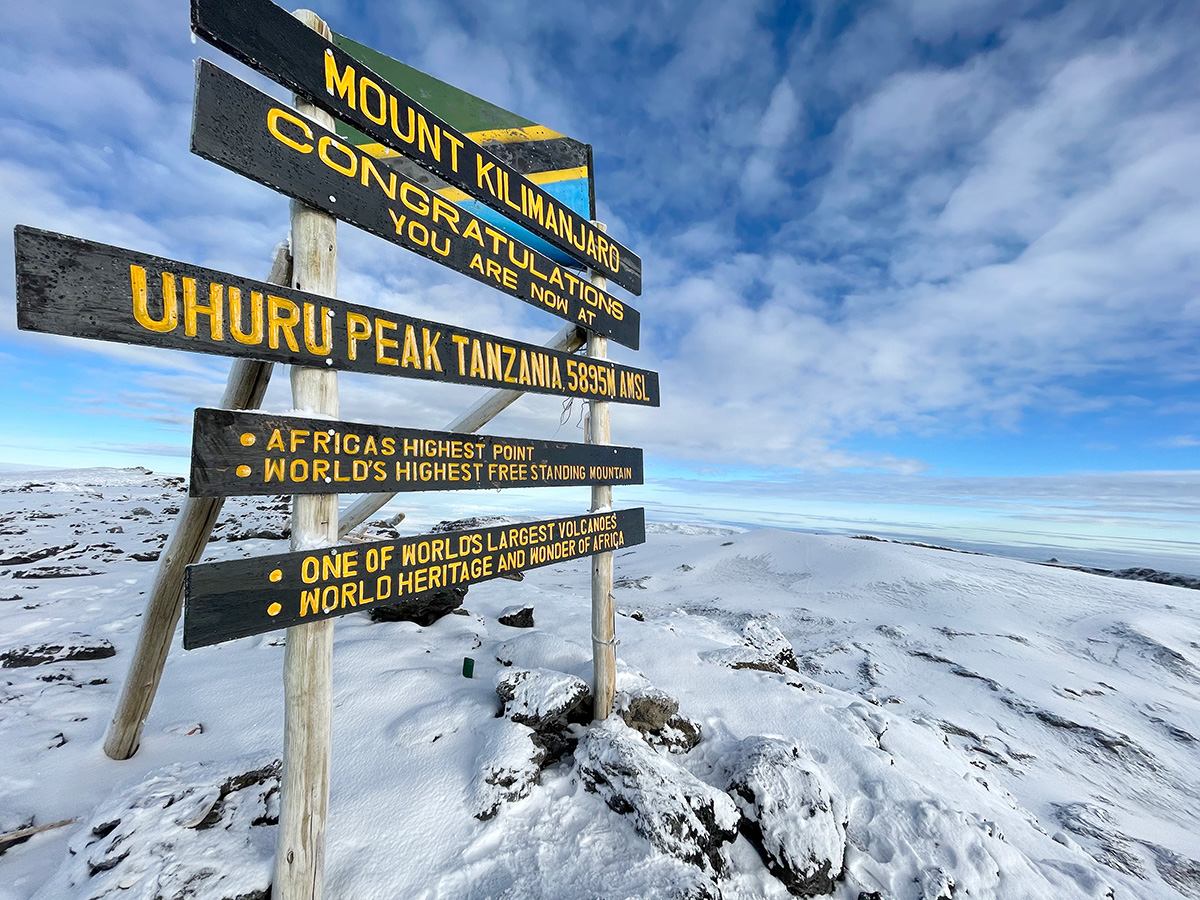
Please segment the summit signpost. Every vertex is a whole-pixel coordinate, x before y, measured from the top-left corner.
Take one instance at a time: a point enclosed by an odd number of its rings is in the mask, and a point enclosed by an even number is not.
[[[192,28],[201,37],[384,145],[409,158],[635,294],[641,294],[641,259],[507,164],[325,38],[305,27],[269,0],[192,0]]]
[[[374,606],[402,604],[425,592],[467,585],[580,557],[591,557],[596,718],[611,711],[615,674],[612,551],[645,542],[643,509],[612,510],[611,485],[643,483],[642,450],[609,445],[609,402],[659,406],[658,374],[607,360],[608,339],[638,349],[641,315],[608,292],[606,278],[640,294],[641,260],[591,222],[334,45],[326,23],[306,10],[291,16],[268,0],[192,0],[193,30],[296,92],[295,108],[278,102],[205,61],[198,63],[192,150],[291,198],[291,287],[19,225],[15,230],[18,326],[24,330],[291,365],[293,414],[274,415],[207,409],[195,411],[191,496],[292,494],[292,553],[187,566],[186,586],[180,584],[182,549],[167,545],[105,751],[119,759],[136,751],[184,599],[184,645],[188,650],[286,627],[284,674],[284,759],[273,894],[278,900],[314,900],[321,895],[331,752],[333,618]],[[545,347],[337,299],[336,217],[572,323]],[[578,397],[590,403],[585,445],[340,421],[338,370],[492,387],[491,395],[448,427],[475,430],[522,392]],[[339,546],[338,493],[382,492],[591,485],[592,509],[585,515]],[[333,116],[429,171],[592,270],[582,276],[337,136]],[[198,559],[218,507],[187,520],[187,554]],[[260,398],[266,377],[254,376],[254,395]],[[572,353],[586,338],[587,356]]]

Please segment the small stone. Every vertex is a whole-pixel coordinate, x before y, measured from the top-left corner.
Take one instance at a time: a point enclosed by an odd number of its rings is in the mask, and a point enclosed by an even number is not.
[[[530,604],[511,606],[502,611],[498,618],[499,624],[517,628],[534,628],[534,607]]]

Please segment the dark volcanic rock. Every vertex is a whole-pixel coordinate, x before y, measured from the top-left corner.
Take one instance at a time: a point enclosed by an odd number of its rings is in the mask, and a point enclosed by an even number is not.
[[[79,661],[101,659],[114,656],[116,652],[112,644],[106,639],[82,635],[74,635],[71,642],[64,644],[53,644],[31,645],[10,650],[0,655],[0,666],[7,668],[20,668],[67,661]]]
[[[726,865],[724,847],[736,838],[739,818],[737,808],[727,794],[706,784],[649,747],[636,732],[617,720],[611,718],[588,729],[574,753],[578,776],[586,789],[597,793],[614,812],[628,816],[635,828],[657,848],[708,873],[720,873]]]
[[[737,755],[729,766],[729,790],[742,814],[740,830],[756,848],[768,869],[796,897],[814,897],[831,893],[843,870],[846,841],[844,805],[822,777],[814,761],[801,754],[795,744],[774,738],[754,737],[740,743]]]
[[[81,577],[102,574],[104,573],[81,565],[64,565],[62,566],[45,566],[27,570],[18,570],[13,573],[13,578],[17,578],[34,580],[39,579],[49,579],[73,577]]]
[[[428,626],[462,605],[468,590],[467,586],[461,585],[450,588],[441,589],[416,595],[399,604],[372,607],[369,612],[371,621],[378,622],[410,621],[422,626]]]
[[[498,617],[498,622],[503,625],[518,628],[534,628],[534,607],[530,604],[517,606],[511,606],[505,609]]]
[[[113,897],[126,895],[181,900],[198,896],[215,900],[268,900],[270,889],[278,811],[280,760],[261,755],[212,763],[179,763],[152,771],[135,784],[117,788],[69,839],[67,858],[43,889],[48,897]]]
[[[573,715],[590,701],[591,693],[588,683],[575,676],[547,669],[523,669],[513,668],[502,671],[497,678],[497,693],[503,703],[502,714],[515,722],[529,726],[539,733],[563,729]]]
[[[431,528],[431,533],[440,533],[489,527],[510,523],[512,519],[502,516],[480,516],[454,520],[446,520],[438,523]]]
[[[51,546],[30,551],[16,553],[0,558],[0,566],[7,565],[21,565],[33,563],[53,556],[76,547],[77,543],[73,542],[60,547]]]

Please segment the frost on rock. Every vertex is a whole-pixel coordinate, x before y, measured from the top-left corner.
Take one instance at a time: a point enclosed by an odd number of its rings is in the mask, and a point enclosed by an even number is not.
[[[649,747],[636,732],[614,718],[587,730],[575,752],[578,776],[586,789],[597,793],[612,810],[628,817],[637,831],[658,849],[707,872],[718,874],[725,868],[724,846],[736,839],[739,816],[737,808],[727,794],[706,784]]]
[[[777,664],[798,671],[798,665],[792,645],[779,629],[763,619],[750,619],[743,628],[743,639],[747,645],[759,650]]]
[[[791,644],[778,628],[763,619],[751,619],[744,625],[742,633],[743,644],[703,653],[702,658],[735,669],[753,669],[782,675],[785,668],[798,672],[798,664]]]
[[[697,745],[701,738],[700,725],[678,713],[679,701],[651,685],[646,679],[620,672],[617,681],[617,691],[614,703],[614,709],[628,726],[638,731],[649,744],[667,749],[672,752],[687,752]]]
[[[572,713],[581,708],[590,694],[590,689],[586,682],[575,676],[547,669],[512,669],[500,671],[497,677],[497,694],[504,703],[503,715],[518,723],[528,725],[538,732],[565,726]]]
[[[759,852],[767,868],[795,896],[812,897],[830,893],[842,872],[846,847],[845,804],[840,795],[822,777],[815,762],[802,753],[793,742],[764,737],[752,737],[741,742],[732,761],[727,764],[730,792],[742,813],[741,831]]]
[[[66,642],[24,646],[15,648],[0,654],[0,665],[4,668],[21,668],[68,661],[81,661],[102,659],[114,656],[117,651],[107,639],[81,634],[75,634]]]
[[[485,821],[495,816],[503,804],[527,797],[539,780],[548,755],[546,750],[534,741],[534,733],[530,728],[507,721],[503,727],[488,730],[486,742],[477,758],[478,772],[472,786],[475,818]]]
[[[118,895],[125,900],[265,900],[269,896],[278,814],[280,760],[259,754],[212,763],[179,763],[150,772],[142,782],[117,788],[69,840],[69,858],[35,896],[35,900],[58,900],[69,895],[92,898]]]

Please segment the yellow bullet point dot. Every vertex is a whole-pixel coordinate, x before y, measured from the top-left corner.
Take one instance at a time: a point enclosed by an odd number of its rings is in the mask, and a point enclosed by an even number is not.
[[[255,435],[251,433],[243,433],[240,438],[240,441],[243,446],[250,446],[254,444],[256,440]]]
[[[236,473],[238,476],[243,478],[248,477],[251,473],[251,467],[247,465],[241,465],[236,468]]]
[[[269,578],[270,582],[279,582],[282,577],[282,573],[280,569],[276,569],[270,573]]]
[[[273,617],[278,615],[282,609],[281,605],[277,602],[274,602],[268,606],[267,611],[269,615]]]

